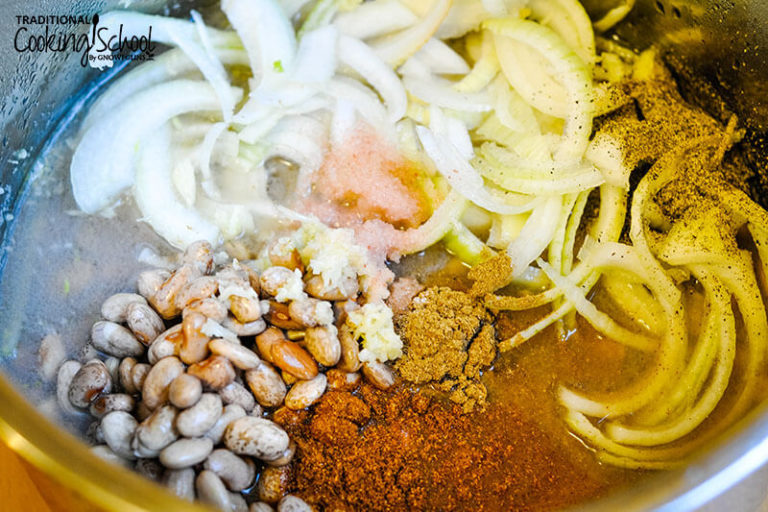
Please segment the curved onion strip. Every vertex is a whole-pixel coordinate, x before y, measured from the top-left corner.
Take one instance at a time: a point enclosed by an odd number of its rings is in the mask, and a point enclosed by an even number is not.
[[[398,258],[402,255],[418,252],[438,242],[452,229],[453,225],[461,216],[467,205],[467,201],[456,190],[451,190],[429,219],[418,227],[403,231],[397,232],[398,242],[391,252],[390,257]]]
[[[435,34],[451,8],[452,0],[434,0],[431,10],[417,23],[397,33],[382,37],[370,44],[379,58],[393,68],[397,68],[416,52]]]
[[[212,125],[206,134],[201,144],[199,145],[197,157],[202,179],[201,186],[206,194],[213,198],[219,198],[219,193],[213,178],[210,166],[210,162],[216,142],[221,135],[227,128],[227,124],[223,122],[219,122]]]
[[[556,160],[562,162],[580,161],[587,146],[592,126],[591,98],[592,94],[592,81],[588,70],[584,64],[553,31],[534,22],[523,20],[505,19],[487,21],[482,25],[495,34],[497,53],[503,72],[512,85],[532,104],[541,110],[547,108],[538,92],[542,90],[542,82],[529,85],[530,77],[521,75],[514,55],[508,52],[502,55],[502,47],[507,43],[518,43],[527,47],[529,53],[533,52],[541,55],[552,68],[556,77],[560,80],[565,94],[567,108],[560,114],[566,119],[561,142],[555,155]],[[538,78],[547,77],[546,72],[541,72]],[[547,105],[551,103],[548,95]]]
[[[458,75],[464,75],[470,72],[470,68],[464,59],[460,55],[444,42],[432,36],[413,57],[417,58],[427,66],[431,73],[437,74]]]
[[[338,36],[337,29],[333,26],[325,26],[305,34],[299,44],[296,55],[294,68],[291,74],[291,80],[306,83],[324,83],[333,78],[337,66],[336,57],[336,47]]]
[[[709,298],[711,309],[704,322],[704,329],[686,370],[667,396],[660,400],[657,407],[668,415],[659,414],[657,418],[667,420],[655,427],[644,428],[611,422],[606,425],[605,433],[619,443],[646,446],[654,446],[668,443],[681,438],[692,431],[702,423],[716,407],[724,394],[729,381],[735,356],[736,334],[735,319],[731,310],[730,295],[723,285],[702,268],[696,273]],[[687,410],[675,411],[677,404],[682,403],[687,396],[697,397],[699,388],[694,382],[698,380],[703,384],[712,367],[713,362],[715,366],[707,387],[693,407]]]
[[[633,332],[617,324],[611,317],[597,309],[595,305],[586,298],[579,287],[553,269],[551,265],[538,258],[537,263],[554,285],[563,290],[564,297],[574,304],[575,309],[597,330],[617,342],[643,352],[652,352],[658,345],[657,341],[644,335]]]
[[[495,252],[491,249],[476,236],[460,221],[455,221],[451,229],[442,240],[446,250],[453,254],[466,264],[473,266],[494,256]]]
[[[80,209],[87,213],[94,213],[110,205],[122,191],[133,183],[133,158],[137,142],[146,134],[154,131],[170,119],[183,113],[213,111],[220,110],[220,103],[215,91],[209,84],[200,81],[176,80],[156,85],[135,95],[105,117],[95,122],[84,134],[73,155],[70,167],[70,176],[73,194]],[[153,105],[153,109],[147,109],[145,105]]]
[[[547,262],[559,273],[565,275],[562,270],[562,259],[563,249],[565,242],[566,231],[569,219],[577,198],[577,194],[564,194],[562,198],[563,205],[561,209],[561,214],[556,226],[555,233],[547,249]]]
[[[566,388],[561,388],[558,394],[561,403],[570,409],[595,417],[620,416],[636,411],[652,401],[669,386],[671,379],[680,372],[688,345],[686,329],[681,304],[681,293],[662,268],[646,264],[635,248],[615,243],[607,243],[594,246],[590,251],[591,264],[596,268],[616,268],[632,272],[644,281],[662,306],[668,319],[666,332],[658,347],[655,364],[648,377],[640,380],[621,391],[608,395],[601,400],[592,399]],[[620,342],[627,340],[615,339]]]
[[[569,275],[573,268],[573,264],[576,238],[591,190],[580,193],[576,200],[571,212],[566,229],[565,238],[563,246],[562,263],[562,274]]]
[[[534,208],[518,236],[508,246],[506,250],[507,254],[510,258],[511,276],[516,277],[523,273],[532,262],[544,251],[554,238],[563,207],[561,196],[551,196],[542,203]]]
[[[481,112],[488,112],[492,107],[489,97],[485,94],[479,93],[460,93],[453,89],[449,82],[439,82],[434,76],[429,79],[406,75],[403,79],[403,85],[413,96],[433,106],[446,108],[458,111]]]
[[[343,34],[363,40],[387,34],[404,29],[418,22],[419,18],[409,9],[398,0],[375,0],[364,2],[354,10],[337,14],[333,22]]]
[[[195,209],[184,206],[176,195],[171,177],[170,129],[164,125],[149,134],[142,139],[137,160],[134,196],[137,205],[142,214],[142,220],[146,222],[161,236],[176,248],[184,248],[198,240],[206,240],[212,244],[218,243],[219,230],[216,226],[201,216]]]
[[[500,69],[500,65],[497,58],[492,36],[485,30],[482,37],[481,56],[474,64],[470,72],[452,87],[457,91],[466,93],[477,92],[483,89],[491,83],[498,73]]]
[[[296,40],[293,27],[280,6],[275,0],[221,0],[221,9],[240,38],[250,60],[251,68],[256,83],[271,83],[282,73],[291,71],[296,51]]]
[[[591,65],[595,60],[595,43],[591,20],[581,3],[577,0],[530,0],[527,5],[532,11],[535,18],[543,24],[551,27],[574,51],[586,64]]]
[[[465,197],[479,206],[495,213],[508,214],[520,213],[531,210],[539,201],[529,199],[523,196],[509,194],[515,199],[529,202],[521,204],[514,204],[500,199],[491,195],[485,187],[482,178],[462,156],[445,136],[433,134],[427,127],[417,126],[417,133],[427,154],[434,163],[438,170],[445,178],[451,186]]]
[[[601,19],[594,22],[593,25],[594,29],[599,32],[605,32],[609,30],[624,19],[634,7],[635,0],[623,0],[622,4],[608,11]]]
[[[167,27],[168,35],[172,43],[179,48],[194,62],[205,78],[215,90],[221,104],[222,116],[225,121],[229,122],[234,112],[236,98],[232,92],[230,83],[223,65],[213,50],[210,39],[207,35],[206,28],[198,14],[194,10],[192,14],[194,20],[197,38],[191,38],[183,31],[174,26]]]
[[[161,54],[152,61],[148,61],[120,76],[118,80],[111,84],[89,109],[82,126],[81,131],[88,129],[94,122],[106,116],[132,96],[159,83],[176,78],[194,71],[197,67],[181,49],[172,49]],[[248,65],[248,58],[246,52],[240,49],[215,49],[217,56],[224,65]]]
[[[573,194],[590,190],[602,184],[604,179],[600,172],[593,168],[587,167],[577,170],[565,170],[557,172],[545,173],[524,169],[497,165],[492,161],[481,157],[473,160],[473,165],[483,176],[503,189],[513,192],[532,195],[543,194],[551,195],[558,194]]]
[[[351,103],[355,108],[358,114],[381,134],[392,139],[394,138],[394,129],[388,118],[388,113],[374,92],[359,82],[350,78],[341,76],[338,76],[329,82],[328,94],[338,101],[341,100]]]
[[[368,45],[361,41],[341,34],[338,40],[338,59],[360,74],[383,98],[389,113],[389,121],[394,124],[405,115],[408,101],[404,88],[399,78],[391,68],[380,59]]]
[[[511,88],[507,80],[503,76],[499,76],[492,82],[491,89],[496,97],[496,102],[494,111],[501,123],[510,129],[533,136],[541,134],[541,127],[535,115],[533,108],[522,98],[518,92]],[[543,164],[551,163],[551,155],[547,158],[541,160]]]

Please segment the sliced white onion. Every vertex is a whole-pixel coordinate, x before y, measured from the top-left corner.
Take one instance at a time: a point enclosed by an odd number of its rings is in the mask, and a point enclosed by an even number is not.
[[[561,213],[562,205],[562,197],[558,195],[549,198],[534,209],[517,237],[509,245],[506,251],[511,260],[511,267],[513,276],[520,276],[533,261],[541,255],[553,239]]]
[[[298,46],[294,68],[290,78],[296,82],[311,83],[325,82],[334,76],[336,69],[336,45],[338,33],[334,26],[328,25],[304,34]]]
[[[383,37],[372,44],[377,55],[392,68],[398,67],[408,58],[417,52],[436,32],[447,15],[452,3],[452,0],[435,0],[430,11],[424,16],[420,22],[395,34]]]
[[[375,93],[369,88],[357,81],[344,76],[336,76],[329,84],[327,93],[337,100],[343,100],[353,104],[358,114],[381,135],[392,141],[396,139],[394,125],[389,121],[388,113]]]
[[[339,60],[361,75],[371,86],[379,92],[387,107],[389,121],[394,124],[405,115],[407,107],[407,96],[402,83],[394,71],[366,44],[358,39],[340,34],[338,42],[338,54]]]
[[[171,177],[171,165],[170,130],[166,124],[142,137],[136,167],[136,179],[134,189],[134,197],[143,219],[162,237],[175,247],[183,249],[197,240],[206,240],[214,245],[218,243],[219,231],[216,226],[201,216],[195,209],[184,206],[175,193]]]
[[[487,94],[479,93],[460,93],[453,89],[450,84],[435,79],[429,80],[412,76],[405,76],[403,79],[403,85],[412,95],[429,104],[458,111],[473,112],[486,112],[492,109],[491,101]]]
[[[221,134],[227,129],[227,124],[223,122],[213,124],[206,134],[198,149],[197,159],[202,178],[201,182],[201,186],[208,196],[214,198],[219,198],[220,194],[218,190],[210,168],[210,163],[214,147]]]
[[[195,21],[196,37],[190,37],[187,30],[178,30],[178,26],[171,26],[167,28],[168,35],[173,44],[181,49],[195,64],[214,89],[221,103],[222,116],[225,121],[231,120],[234,110],[236,100],[232,93],[231,87],[225,69],[215,53],[210,40],[207,34],[207,30],[199,14],[193,11],[192,16]]]
[[[177,115],[192,112],[216,111],[220,109],[220,103],[215,91],[209,84],[200,81],[176,80],[157,85],[135,95],[102,119],[96,121],[84,134],[73,155],[70,170],[70,175],[73,194],[80,209],[87,213],[94,213],[110,205],[122,191],[133,183],[133,163],[136,146],[145,135],[152,132]]]
[[[417,125],[416,129],[420,140],[427,154],[434,163],[438,170],[455,191],[479,206],[495,213],[508,214],[515,214],[531,210],[539,202],[529,197],[516,194],[509,194],[507,198],[496,197],[489,192],[479,174],[451,143],[446,136],[434,134],[430,129]]]
[[[409,9],[398,0],[374,0],[365,2],[353,10],[338,14],[334,21],[340,32],[346,35],[363,40],[380,36],[404,29],[418,22],[419,18]]]
[[[462,57],[449,46],[440,40],[432,37],[416,52],[415,56],[429,68],[432,73],[436,74],[463,75],[470,72],[470,67]]]
[[[280,0],[280,5],[284,12],[287,18],[291,19],[307,4],[312,0]]]
[[[197,67],[181,49],[172,49],[158,56],[152,61],[148,61],[120,76],[120,78],[108,87],[104,93],[89,107],[87,115],[83,122],[82,131],[86,130],[95,121],[107,115],[132,96],[159,83],[176,78],[194,71]],[[224,65],[247,65],[249,61],[246,51],[240,49],[215,49],[216,54]]]
[[[292,70],[296,49],[296,40],[293,27],[280,5],[274,0],[221,0],[221,8],[239,36],[245,49],[248,53],[254,77],[262,83],[270,84],[283,74]]]

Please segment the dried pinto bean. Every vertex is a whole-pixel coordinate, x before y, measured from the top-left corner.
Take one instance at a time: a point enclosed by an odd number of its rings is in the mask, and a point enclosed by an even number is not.
[[[276,327],[283,329],[300,329],[304,326],[300,322],[291,318],[288,305],[275,301],[269,301],[269,311],[266,313],[265,318],[267,322]]]
[[[206,359],[189,367],[187,371],[190,374],[200,379],[206,388],[216,391],[221,389],[235,380],[235,371],[228,359],[217,355],[214,355]]]
[[[39,372],[43,380],[50,382],[57,376],[59,366],[63,363],[66,358],[66,350],[63,342],[61,338],[58,334],[48,334],[41,340],[38,352]]]
[[[115,453],[124,458],[131,460],[136,458],[131,447],[131,442],[138,424],[132,415],[123,411],[116,411],[108,414],[101,420],[101,429],[106,443]]]
[[[244,324],[256,321],[261,317],[261,309],[259,301],[253,298],[236,295],[229,295],[229,308],[230,310],[238,321]]]
[[[246,416],[246,414],[242,407],[236,404],[230,404],[225,407],[221,416],[210,430],[203,436],[212,440],[215,445],[220,443],[223,437],[224,432],[230,423],[239,418]]]
[[[131,395],[137,393],[137,389],[134,385],[131,375],[132,368],[137,364],[137,360],[131,357],[127,357],[122,359],[118,368],[118,382],[121,388],[127,393]]]
[[[341,349],[341,354],[340,359],[336,367],[341,370],[348,372],[357,372],[361,367],[361,363],[359,359],[359,343],[354,337],[351,329],[348,325],[344,324],[338,328],[338,337]]]
[[[343,301],[354,297],[358,294],[359,288],[358,281],[356,277],[349,276],[342,281],[338,286],[332,287],[328,286],[320,275],[315,275],[308,278],[305,283],[305,289],[308,294],[319,299],[331,301]]]
[[[169,402],[180,409],[184,409],[195,405],[202,395],[202,382],[197,378],[188,374],[181,374],[172,381],[169,390]]]
[[[212,441],[209,438],[204,437],[200,438],[188,439],[181,439],[174,442],[162,450],[159,455],[160,462],[166,467],[172,469],[179,469],[193,466],[204,461],[212,451],[213,447]]]
[[[203,470],[197,476],[195,482],[195,486],[198,498],[204,503],[210,504],[220,510],[227,511],[231,510],[230,495],[225,485],[222,481],[214,472],[207,470]]]
[[[387,365],[380,362],[373,361],[364,363],[362,368],[363,374],[368,381],[379,389],[385,390],[392,386],[395,382],[395,375],[391,368]]]
[[[216,322],[223,322],[227,317],[228,312],[226,307],[216,298],[207,298],[200,300],[194,301],[184,308],[183,315],[185,317],[191,313],[199,313]]]
[[[257,407],[254,395],[242,385],[235,381],[219,390],[219,394],[224,404],[236,404],[242,407],[249,414]]]
[[[195,470],[192,468],[183,468],[185,469],[166,470],[163,479],[164,485],[174,494],[180,498],[192,502],[195,498]]]
[[[284,497],[287,491],[291,473],[289,466],[282,466],[280,467],[265,467],[262,471],[260,475],[257,487],[259,499],[267,503],[277,503]]]
[[[296,443],[292,440],[291,440],[288,447],[279,458],[271,461],[266,461],[269,466],[277,467],[286,466],[292,461],[296,451]]]
[[[236,367],[243,370],[249,370],[255,368],[261,364],[261,360],[253,351],[234,342],[223,339],[214,339],[209,342],[208,346],[211,352],[226,358]]]
[[[126,321],[126,315],[129,306],[135,303],[143,304],[147,304],[145,298],[140,295],[132,293],[117,293],[106,299],[101,308],[101,314],[103,318],[109,321],[117,323],[122,323]]]
[[[212,298],[218,290],[219,284],[215,278],[210,276],[203,276],[195,279],[186,284],[175,297],[175,306],[182,310],[194,303]]]
[[[99,321],[94,324],[91,330],[91,342],[96,349],[109,355],[120,358],[128,356],[139,356],[143,354],[145,349],[143,345],[138,341],[131,331],[121,325],[107,321]]]
[[[286,432],[277,424],[267,419],[250,416],[246,416],[232,421],[225,431],[223,440],[226,447],[238,455],[249,455],[266,461],[278,459],[289,446],[289,438]]]
[[[294,385],[287,394],[285,398],[285,403],[286,407],[296,410],[303,409],[313,404],[322,396],[326,389],[327,385],[327,380],[325,374],[319,374],[311,380],[300,381]]]
[[[204,315],[197,313],[191,313],[184,317],[182,323],[182,339],[178,349],[180,359],[187,364],[199,363],[209,355],[208,344],[210,337],[202,332],[202,328],[206,324],[207,319]]]
[[[144,381],[142,389],[142,395],[143,401],[149,409],[153,410],[160,405],[166,402],[168,398],[168,390],[170,385],[173,380],[184,372],[184,368],[180,360],[173,356],[169,356],[161,360],[154,366],[149,371]]]
[[[318,369],[317,365],[310,355],[296,343],[288,341],[284,341],[272,346],[271,353],[273,361],[276,366],[300,379],[307,380],[314,378],[318,373]]]
[[[274,364],[274,362],[271,355],[272,347],[276,344],[280,343],[286,340],[285,336],[281,330],[275,327],[271,327],[255,337],[256,346],[262,359]]]
[[[135,302],[128,306],[126,313],[126,323],[138,340],[145,345],[149,345],[152,341],[164,331],[165,327],[163,322],[159,315],[150,307],[146,304]]]
[[[111,377],[105,364],[99,360],[91,360],[80,368],[73,378],[70,384],[68,395],[69,400],[75,407],[84,408],[88,407],[99,395],[109,393],[112,386],[112,382]]]
[[[332,325],[321,327],[314,327],[307,329],[304,339],[304,343],[306,348],[315,359],[321,364],[328,367],[335,366],[340,360],[342,351],[337,329]]]
[[[288,495],[283,497],[278,504],[277,509],[278,512],[312,512],[312,508],[305,502],[301,499],[292,495]]]
[[[320,325],[326,325],[332,323],[334,319],[331,303],[312,298],[295,300],[290,303],[288,308],[290,317],[301,324],[306,327],[314,327]]]
[[[70,360],[64,362],[59,368],[57,375],[57,386],[56,390],[57,396],[57,401],[60,407],[64,412],[72,414],[79,412],[72,404],[69,399],[69,390],[73,379],[82,366],[78,361]]]
[[[179,347],[183,338],[181,324],[177,324],[160,334],[151,344],[147,352],[147,357],[150,364],[156,364],[159,360],[172,355],[177,355]]]
[[[205,393],[195,405],[179,413],[176,419],[176,427],[180,434],[187,437],[198,437],[203,435],[214,425],[221,415],[222,411],[222,401],[218,395],[210,393]]]
[[[204,464],[204,468],[217,474],[229,489],[233,491],[240,491],[250,487],[254,480],[256,472],[254,463],[250,459],[241,457],[225,449],[217,449],[212,452],[206,460]]]
[[[89,411],[91,415],[97,418],[101,418],[111,412],[118,411],[131,412],[135,406],[135,401],[133,397],[127,394],[121,394],[108,394],[102,395],[97,398],[90,404]]]
[[[266,363],[262,363],[260,366],[245,373],[245,378],[247,383],[257,402],[264,407],[275,407],[282,404],[287,391],[286,386],[279,374],[275,369]]]
[[[239,322],[237,319],[227,316],[222,323],[224,327],[233,332],[238,336],[254,336],[259,334],[265,330],[267,326],[266,322],[262,319],[258,319],[252,322],[246,323]]]
[[[213,269],[214,264],[213,257],[213,250],[209,242],[203,240],[194,242],[187,247],[182,257],[182,264],[194,265],[203,274],[209,274]]]
[[[160,315],[166,319],[171,319],[178,315],[181,311],[175,301],[176,297],[190,281],[200,276],[200,272],[195,265],[185,264],[178,268],[159,288],[153,295],[149,297],[149,302]]]
[[[176,420],[178,412],[176,408],[170,405],[165,405],[156,409],[154,412],[141,422],[136,431],[136,440],[149,450],[159,451],[178,439],[179,433],[176,427]]]
[[[170,272],[163,269],[153,269],[151,270],[143,271],[139,276],[137,280],[137,288],[140,295],[145,299],[149,299],[156,294],[161,287],[171,276]]]

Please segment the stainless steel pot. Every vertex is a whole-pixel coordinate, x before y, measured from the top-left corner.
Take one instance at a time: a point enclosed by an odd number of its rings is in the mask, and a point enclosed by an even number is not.
[[[63,428],[46,420],[36,409],[41,393],[26,377],[34,363],[33,352],[24,342],[23,313],[31,304],[46,307],[52,299],[48,281],[35,281],[35,269],[11,279],[6,267],[13,246],[6,245],[14,230],[33,229],[16,220],[21,205],[29,196],[28,181],[34,160],[66,121],[66,115],[83,97],[83,91],[109,76],[81,66],[76,53],[35,53],[17,50],[10,41],[24,23],[17,17],[100,13],[114,7],[118,2],[90,1],[2,0],[0,55],[0,187],[0,238],[3,242],[0,263],[0,437],[25,457],[104,507],[115,510],[193,509],[137,475],[111,466],[91,455],[85,446]],[[763,141],[768,123],[768,2],[763,0],[639,0],[628,19],[614,32],[616,37],[639,50],[654,42],[663,49],[666,60],[679,78],[685,96],[724,122],[734,112],[749,132],[739,149],[761,176],[751,184],[753,198],[767,206],[768,148]],[[753,412],[685,470],[650,476],[633,488],[602,501],[583,506],[584,510],[609,511],[661,510],[680,511],[697,509],[735,486],[737,495],[744,497],[749,490],[757,490],[758,501],[764,497],[765,469],[750,482],[749,477],[768,461],[768,410],[764,407]],[[583,0],[590,12],[604,12],[615,0]],[[153,1],[131,6],[149,11],[164,9],[162,2]],[[45,265],[48,254],[28,255],[35,265]],[[64,241],[81,233],[74,231],[54,234]],[[189,3],[174,3],[173,12],[185,13]],[[46,218],[41,223],[57,223],[57,219]]]

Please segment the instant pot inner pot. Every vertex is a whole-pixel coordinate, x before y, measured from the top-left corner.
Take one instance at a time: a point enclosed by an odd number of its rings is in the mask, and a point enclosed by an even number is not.
[[[88,340],[88,328],[96,319],[101,298],[124,288],[136,274],[141,240],[162,247],[162,242],[144,225],[115,225],[108,219],[60,214],[76,207],[61,183],[67,183],[68,156],[51,152],[44,160],[35,161],[51,140],[65,141],[72,134],[66,130],[67,114],[116,71],[99,72],[80,66],[80,56],[72,53],[34,53],[17,51],[7,37],[0,47],[0,119],[3,134],[0,146],[0,237],[0,366],[7,380],[37,411],[49,416],[71,431],[82,432],[82,425],[64,422],[55,412],[54,386],[41,382],[36,371],[38,342],[46,332],[61,332],[71,356],[76,356]],[[685,97],[725,123],[735,113],[747,134],[735,150],[755,173],[749,183],[752,198],[768,208],[768,147],[765,141],[768,123],[768,3],[761,0],[701,2],[669,0],[638,0],[631,14],[612,35],[638,50],[657,43],[678,80]],[[657,476],[609,501],[589,506],[600,510],[640,510],[666,503],[675,510],[683,510],[708,498],[747,475],[768,458],[768,418],[758,410],[730,435],[728,441],[686,470]],[[15,34],[20,25],[16,15],[90,15],[121,6],[116,2],[23,2],[19,0],[5,3],[0,28],[4,34]],[[171,10],[156,2],[143,2],[140,8],[149,12],[187,13],[192,4],[175,2]],[[616,5],[616,1],[584,0],[587,10],[598,16]],[[23,422],[15,422],[17,433],[25,437]],[[150,486],[136,479],[130,485]],[[0,408],[3,418],[11,413]]]

